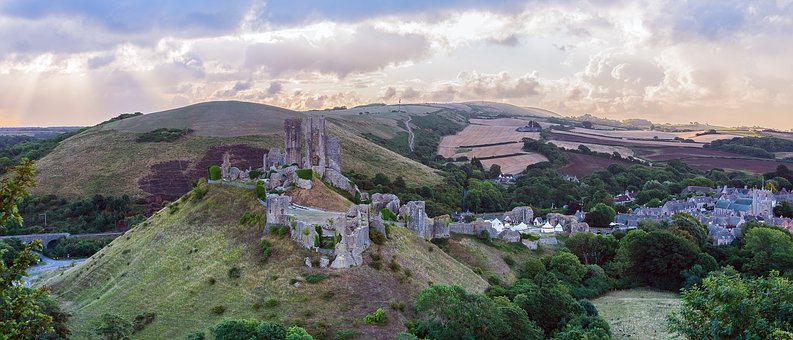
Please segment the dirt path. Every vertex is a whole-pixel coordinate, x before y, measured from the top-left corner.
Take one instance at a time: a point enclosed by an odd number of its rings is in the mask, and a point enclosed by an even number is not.
[[[412,117],[408,115],[408,119],[405,121],[405,125],[409,134],[409,147],[411,152],[414,152],[414,142],[415,136],[410,125],[410,124]]]

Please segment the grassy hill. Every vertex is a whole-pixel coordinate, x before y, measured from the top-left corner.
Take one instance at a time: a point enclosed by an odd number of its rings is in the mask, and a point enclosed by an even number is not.
[[[189,189],[189,184],[198,176],[205,176],[206,162],[220,163],[223,150],[231,151],[234,165],[260,167],[263,150],[275,147],[283,149],[283,119],[306,116],[300,113],[259,104],[236,102],[211,102],[130,118],[101,125],[64,140],[53,152],[37,162],[37,194],[55,194],[69,196],[91,196],[97,194],[129,195],[140,198],[150,195],[140,185],[141,180],[148,176],[158,177],[161,172],[163,178],[156,178],[157,185],[174,186],[176,198]],[[392,178],[402,175],[410,185],[431,185],[441,182],[440,176],[430,168],[391,151],[331,122],[328,126],[328,135],[341,137],[343,169],[372,176],[380,171]],[[135,141],[139,134],[162,127],[180,129],[193,129],[194,133],[171,142],[141,143]]]
[[[64,304],[67,311],[73,314],[69,324],[75,338],[90,338],[96,319],[104,313],[113,313],[130,320],[142,313],[156,313],[155,320],[142,331],[135,334],[133,338],[179,338],[191,332],[205,329],[223,319],[238,318],[255,318],[302,325],[315,335],[330,334],[340,329],[357,329],[363,338],[380,338],[392,336],[403,327],[402,321],[411,314],[409,307],[401,311],[389,308],[390,303],[410,305],[417,293],[431,282],[459,284],[471,291],[482,292],[487,285],[483,279],[429,242],[417,237],[404,228],[394,228],[392,239],[381,246],[374,246],[364,254],[364,266],[343,270],[308,268],[303,263],[305,257],[317,257],[315,253],[300,248],[290,240],[266,235],[275,246],[272,255],[264,263],[257,245],[261,236],[261,225],[239,225],[239,218],[245,212],[263,212],[250,190],[212,186],[208,194],[199,201],[187,195],[134,228],[83,263],[42,280]],[[363,325],[362,317],[378,308],[386,309],[390,323],[384,327]],[[322,274],[328,278],[316,284],[305,282],[307,274]],[[383,266],[379,270],[372,268],[373,254],[379,254]],[[211,312],[213,306],[226,307],[222,315]],[[236,267],[241,275],[236,279],[228,274]],[[398,270],[391,270],[391,259],[400,265]]]
[[[212,101],[140,116],[104,124],[100,129],[140,133],[151,131],[160,128],[192,129],[197,136],[228,137],[273,134],[281,134],[283,130],[283,120],[290,118],[300,118],[305,116],[298,112],[273,106],[255,103],[234,101]]]

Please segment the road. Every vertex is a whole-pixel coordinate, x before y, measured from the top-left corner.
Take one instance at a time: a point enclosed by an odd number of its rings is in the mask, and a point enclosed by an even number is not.
[[[412,116],[408,116],[408,118],[405,122],[406,127],[409,134],[409,148],[411,152],[414,152],[414,144],[415,136],[410,125],[410,121],[411,123]]]
[[[59,268],[71,266],[71,265],[85,261],[87,259],[80,259],[58,260],[52,259],[47,257],[40,253],[39,252],[39,257],[43,264],[39,264],[28,269],[28,276],[25,281],[25,284],[28,286],[42,275],[48,272],[55,270]]]

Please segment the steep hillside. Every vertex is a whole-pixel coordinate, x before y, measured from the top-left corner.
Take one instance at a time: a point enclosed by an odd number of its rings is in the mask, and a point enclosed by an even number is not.
[[[148,132],[160,128],[192,129],[196,135],[204,136],[223,137],[275,134],[282,133],[284,120],[290,118],[299,118],[305,115],[291,110],[268,105],[254,103],[233,101],[213,101],[188,106],[165,111],[147,114],[102,125],[102,130],[114,130],[138,133]]]
[[[293,188],[285,194],[291,197],[291,202],[298,205],[320,209],[328,211],[341,212],[346,212],[353,203],[327,186],[319,178],[314,178],[312,182],[313,184],[311,189]]]
[[[37,162],[37,187],[34,193],[73,196],[91,196],[97,194],[129,195],[134,198],[156,197],[160,200],[174,200],[187,191],[195,179],[206,175],[206,167],[211,164],[220,164],[223,152],[231,152],[233,164],[241,168],[260,167],[263,152],[271,148],[283,148],[283,119],[304,116],[298,113],[275,108],[269,111],[255,111],[270,106],[236,102],[211,102],[126,119],[101,125],[65,140],[50,154]],[[440,182],[441,178],[430,168],[391,151],[332,123],[328,124],[328,134],[341,137],[344,169],[372,176],[380,171],[393,179],[400,175],[415,185],[432,185]],[[197,132],[170,142],[136,142],[139,132],[153,130],[160,127],[189,128]],[[225,117],[221,125],[217,125],[218,117]],[[384,124],[377,120],[373,124]]]
[[[331,334],[339,329],[357,329],[366,339],[390,337],[404,327],[401,322],[411,313],[409,307],[401,311],[389,308],[389,302],[410,304],[420,290],[431,282],[460,284],[471,291],[482,292],[487,285],[483,279],[432,244],[399,227],[393,228],[392,239],[381,246],[374,246],[364,254],[364,266],[343,270],[308,268],[303,264],[305,257],[318,255],[298,247],[291,240],[265,235],[275,246],[269,260],[263,261],[257,244],[261,236],[261,225],[239,225],[240,216],[245,212],[263,212],[250,190],[211,186],[208,194],[202,200],[194,200],[188,195],[131,230],[86,261],[61,273],[54,273],[40,283],[52,288],[54,294],[65,303],[66,310],[73,314],[69,324],[76,338],[90,338],[96,318],[104,313],[113,313],[131,320],[137,315],[149,312],[156,313],[155,320],[142,331],[135,334],[134,338],[181,338],[187,333],[204,329],[226,318],[256,318],[303,325],[315,335]],[[384,327],[363,325],[362,317],[378,308],[386,310],[390,323]],[[308,273],[327,275],[327,279],[315,284],[308,283],[305,278]],[[373,255],[379,253],[383,266],[378,270],[372,267]],[[211,311],[214,306],[226,307],[221,316]],[[234,278],[229,275],[233,268],[238,268],[239,278]],[[390,270],[392,259],[401,267],[397,270]]]

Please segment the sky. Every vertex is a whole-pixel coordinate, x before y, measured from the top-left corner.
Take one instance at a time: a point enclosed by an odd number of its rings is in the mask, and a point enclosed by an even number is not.
[[[602,0],[578,1],[363,0],[341,1],[319,0],[227,0],[223,1],[113,0],[0,0],[0,126],[92,125],[124,112],[151,112],[212,100],[243,100],[302,110],[376,103],[458,102],[484,100],[545,108],[566,116],[588,114],[616,119],[641,118],[663,123],[699,122],[725,126],[759,126],[788,130],[793,128],[793,0],[753,1],[719,0],[620,1]]]

